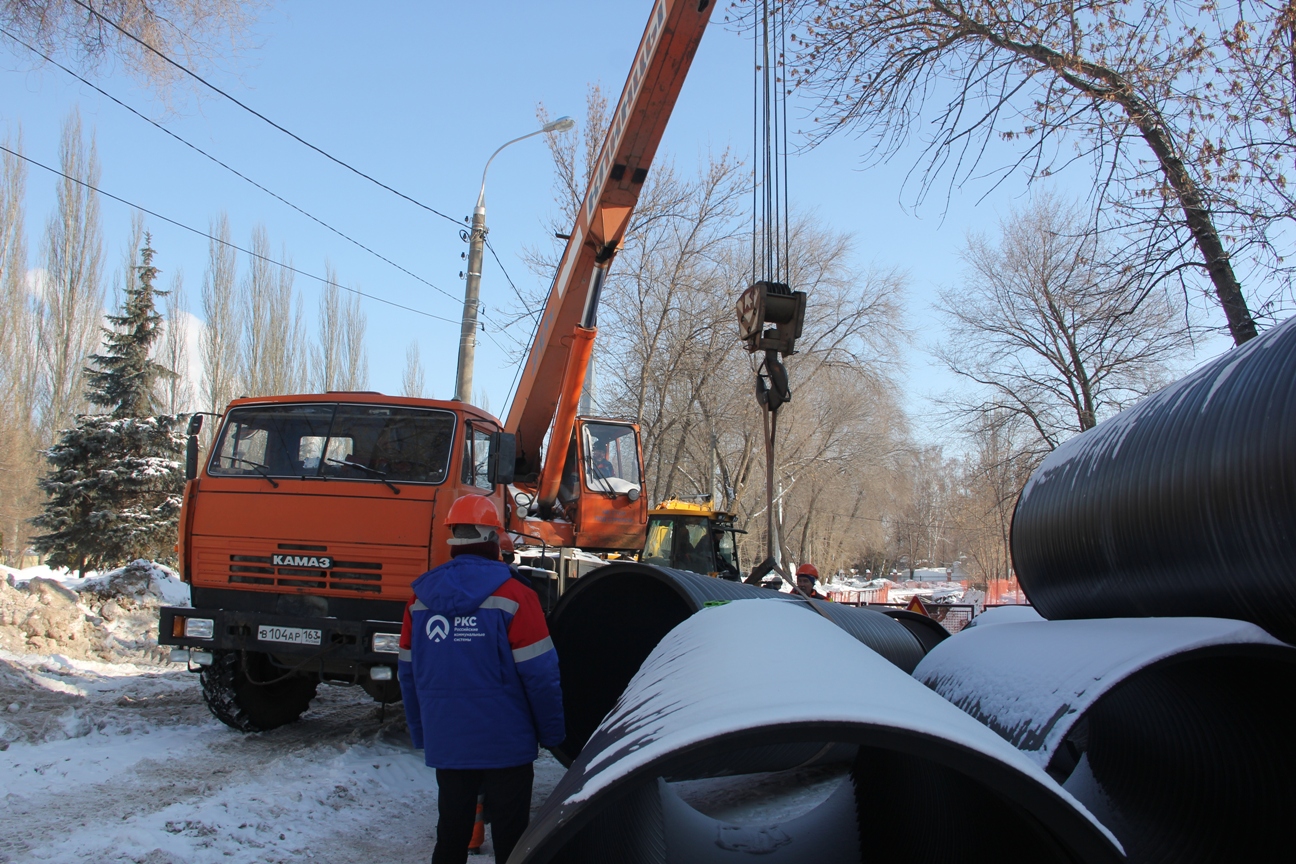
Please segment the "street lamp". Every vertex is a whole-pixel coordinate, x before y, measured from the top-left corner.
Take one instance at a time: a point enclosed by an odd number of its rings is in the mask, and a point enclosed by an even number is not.
[[[503,149],[516,142],[544,133],[569,131],[576,125],[570,117],[564,116],[546,124],[538,130],[511,140],[500,146],[489,158],[483,171],[481,187],[472,218],[464,303],[454,399],[471,403],[480,281],[486,234],[488,230],[485,223],[485,192],[486,174],[492,161]]]

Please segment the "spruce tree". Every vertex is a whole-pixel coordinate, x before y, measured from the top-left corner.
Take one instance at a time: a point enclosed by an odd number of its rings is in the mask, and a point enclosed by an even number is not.
[[[92,356],[90,360],[97,368],[86,368],[87,398],[91,403],[111,408],[114,417],[145,417],[153,414],[155,407],[155,383],[160,378],[174,378],[177,374],[150,359],[154,344],[161,334],[159,328],[163,318],[156,310],[156,297],[169,293],[156,289],[153,284],[159,271],[152,263],[155,252],[151,247],[151,236],[145,233],[145,245],[140,251],[141,264],[136,268],[138,283],[127,286],[121,314],[107,316],[113,327],[104,329],[107,353]]]
[[[147,234],[133,282],[126,288],[120,313],[109,317],[112,328],[105,328],[106,352],[90,358],[94,368],[87,368],[87,398],[91,403],[111,409],[111,415],[78,415],[75,428],[62,431],[56,444],[44,452],[51,470],[38,483],[49,497],[42,513],[31,521],[46,532],[32,539],[37,552],[48,554],[48,563],[80,570],[125,564],[136,558],[169,559],[172,555],[183,488],[184,415],[153,415],[156,380],[176,374],[149,358],[160,332],[155,297],[163,293],[152,285],[159,271],[151,264],[155,254]]]

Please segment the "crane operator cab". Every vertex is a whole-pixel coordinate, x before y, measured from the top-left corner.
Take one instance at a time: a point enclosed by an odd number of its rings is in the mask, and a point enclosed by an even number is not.
[[[642,562],[694,572],[738,582],[741,578],[735,536],[739,531],[734,527],[732,514],[716,510],[711,502],[698,504],[669,499],[650,511]]]
[[[572,525],[572,538],[558,540],[554,545],[572,545],[590,551],[613,551],[640,547],[647,513],[646,501],[641,500],[642,462],[638,426],[633,423],[610,419],[578,417],[569,444],[557,493],[557,501],[561,512]]]

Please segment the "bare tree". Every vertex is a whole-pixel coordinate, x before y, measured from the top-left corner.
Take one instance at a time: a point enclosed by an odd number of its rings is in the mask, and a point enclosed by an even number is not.
[[[258,395],[293,393],[304,389],[306,382],[303,310],[300,301],[295,299],[292,271],[282,264],[272,263],[270,243],[265,227],[258,225],[253,232],[249,269],[242,283],[241,303],[246,315],[241,350],[244,387],[249,394]],[[281,257],[286,262],[288,257],[285,249]]]
[[[305,391],[308,386],[307,349],[302,301],[294,289],[294,274],[290,268],[290,259],[285,248],[281,254],[283,265],[276,267],[276,284],[270,298],[270,323],[267,355],[269,359],[268,384],[274,393],[293,393]]]
[[[586,102],[586,117],[582,129],[547,133],[546,140],[555,166],[554,201],[559,207],[549,226],[556,232],[566,232],[575,221],[576,214],[583,199],[608,127],[608,100],[599,84],[587,85]],[[543,126],[552,119],[542,103],[537,110],[537,119]]]
[[[19,567],[30,533],[28,519],[38,511],[40,498],[36,485],[40,461],[37,454],[39,393],[38,311],[28,284],[24,202],[26,171],[24,162],[6,153],[0,161],[0,561]],[[22,152],[21,136],[16,140],[6,139],[5,146],[13,151]]]
[[[341,389],[350,390],[362,390],[368,387],[368,363],[365,337],[367,326],[366,316],[361,306],[361,297],[357,294],[353,294],[349,301],[343,303],[341,358],[340,369],[342,374]]]
[[[418,341],[413,339],[407,349],[406,356],[406,364],[402,379],[402,395],[415,398],[423,398],[425,394],[425,379],[424,370],[421,362]]]
[[[1107,267],[1103,243],[1087,231],[1087,222],[1080,212],[1048,194],[1002,223],[997,244],[972,236],[963,257],[968,267],[965,284],[942,293],[939,305],[950,327],[935,353],[949,369],[978,387],[973,397],[955,400],[960,410],[973,417],[1006,412],[1023,417],[1037,433],[1036,450],[1049,451],[1072,434],[1081,432],[1163,384],[1172,363],[1181,359],[1189,343],[1182,312],[1145,275]]]
[[[755,528],[740,541],[747,561],[765,547],[761,412],[753,396],[754,367],[738,339],[733,303],[751,275],[749,220],[750,169],[726,151],[703,160],[695,173],[680,172],[660,154],[644,186],[622,249],[609,272],[599,312],[597,411],[641,423],[645,463],[644,493],[653,504],[671,496],[714,495],[717,506],[736,512],[739,526]],[[810,294],[805,334],[788,365],[796,397],[782,413],[778,462],[777,523],[792,560],[815,559],[822,569],[849,565],[869,548],[888,542],[885,518],[893,514],[896,480],[909,435],[889,366],[897,361],[900,274],[865,271],[854,266],[851,240],[808,219],[796,219],[791,229],[793,283]],[[568,135],[550,139],[556,165],[554,230],[563,232],[581,200],[606,121],[606,101],[591,87],[583,137]],[[551,278],[560,248],[529,254],[528,263],[537,274]]]
[[[204,66],[240,46],[259,2],[252,0],[1,0],[0,19],[4,27],[36,42],[49,52],[73,54],[85,67],[94,68],[109,59],[116,59],[141,79],[165,87],[181,73],[157,55],[164,54],[187,66]]]
[[[27,261],[24,206],[26,171],[25,164],[19,159],[6,153],[0,163],[0,410],[0,422],[24,418],[24,422],[34,422],[35,405],[31,402],[36,388],[36,348],[35,316],[27,286]],[[5,140],[5,147],[21,153],[21,141]]]
[[[235,252],[230,245],[230,233],[227,216],[222,213],[213,223],[210,229],[214,239],[209,242],[209,257],[202,288],[201,301],[205,320],[200,347],[203,370],[202,399],[208,410],[222,413],[228,404],[238,393],[240,382],[240,341],[242,330],[242,313],[237,300],[236,281],[237,260]]]
[[[1012,515],[1022,489],[1040,459],[1029,444],[1034,432],[1019,414],[1006,411],[978,414],[969,436],[972,450],[962,463],[958,498],[953,516],[957,529],[958,548],[970,558],[976,583],[1012,579],[1010,536]]]
[[[188,346],[190,335],[188,303],[184,288],[182,272],[178,271],[172,275],[167,294],[166,314],[163,326],[164,334],[159,346],[159,361],[162,366],[175,372],[174,376],[161,376],[156,384],[160,391],[157,402],[168,415],[192,411],[193,395],[193,385],[189,373],[189,351]]]
[[[40,341],[43,384],[42,428],[47,441],[60,429],[69,428],[74,414],[84,407],[82,372],[86,359],[99,345],[102,310],[102,236],[100,224],[98,196],[87,187],[98,183],[99,168],[93,136],[87,149],[83,141],[80,114],[74,111],[64,123],[60,149],[61,178],[57,187],[56,211],[51,217],[45,233],[45,278],[41,293]]]
[[[1275,23],[1290,18],[1290,4],[1240,2],[1236,7],[1117,0],[800,0],[795,3],[802,31],[794,78],[818,97],[816,141],[840,130],[853,130],[876,141],[874,161],[889,159],[921,129],[923,154],[915,167],[922,195],[944,176],[953,186],[985,174],[1000,180],[1021,169],[1029,181],[1048,176],[1083,158],[1092,160],[1097,211],[1138,242],[1127,251],[1168,279],[1204,275],[1238,345],[1257,332],[1235,268],[1240,257],[1259,267],[1282,268],[1279,242],[1294,213],[1284,196],[1255,198],[1266,185],[1286,190],[1283,171],[1269,173],[1275,164],[1290,167],[1290,157],[1268,160],[1236,138],[1236,130],[1266,128],[1263,115],[1240,116],[1257,105],[1242,96],[1250,83],[1228,44],[1248,39],[1248,14]],[[986,170],[982,163],[1003,152],[996,139],[1019,145],[1002,165]],[[1275,40],[1274,62],[1290,44],[1289,30]],[[1267,104],[1282,107],[1290,124],[1290,104],[1275,96]],[[1268,127],[1265,138],[1282,138],[1281,128]]]
[[[337,274],[331,264],[325,263],[325,283],[320,297],[318,319],[318,340],[312,351],[314,374],[313,384],[318,393],[342,388],[343,372],[343,308]]]
[[[943,567],[953,559],[954,507],[959,469],[957,462],[946,457],[939,445],[915,449],[909,456],[904,477],[906,483],[905,506],[895,523],[895,542],[905,564],[910,570],[921,567]]]
[[[243,311],[243,329],[240,347],[240,363],[243,391],[249,395],[267,395],[275,392],[270,382],[270,369],[274,362],[269,349],[270,331],[273,326],[271,298],[276,289],[268,234],[264,225],[259,224],[253,228],[247,272],[242,280],[238,303]]]

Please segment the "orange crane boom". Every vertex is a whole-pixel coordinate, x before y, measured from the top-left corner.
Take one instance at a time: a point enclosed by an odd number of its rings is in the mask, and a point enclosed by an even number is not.
[[[543,510],[554,503],[592,348],[600,292],[609,266],[619,248],[650,167],[710,16],[711,0],[656,0],[593,172],[591,181],[571,232],[504,426],[517,439],[517,476],[538,475],[537,501]],[[542,446],[547,432],[550,436],[549,452],[542,465]]]

